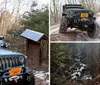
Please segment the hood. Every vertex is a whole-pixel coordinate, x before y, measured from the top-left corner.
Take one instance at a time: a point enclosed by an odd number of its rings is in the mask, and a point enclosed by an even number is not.
[[[23,55],[23,54],[9,50],[8,49],[0,48],[0,55]]]

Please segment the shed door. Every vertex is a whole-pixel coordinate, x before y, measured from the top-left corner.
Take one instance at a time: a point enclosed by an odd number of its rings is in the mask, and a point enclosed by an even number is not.
[[[28,66],[33,69],[36,68],[40,67],[39,66],[40,56],[41,52],[40,54],[40,44],[32,41],[30,40],[28,40],[28,41],[27,45],[28,43],[27,47],[27,53],[28,61],[27,59],[28,63]]]

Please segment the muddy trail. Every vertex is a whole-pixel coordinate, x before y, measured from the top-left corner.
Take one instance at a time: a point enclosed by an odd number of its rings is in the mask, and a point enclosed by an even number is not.
[[[99,41],[100,39],[100,27],[98,26],[96,26],[96,30],[95,35],[93,38],[91,38],[86,34],[85,34],[81,31],[75,28],[71,29],[69,28],[67,31],[67,33],[59,33],[59,30],[60,24],[56,24],[58,25],[51,26],[50,29],[50,40],[53,41]],[[76,30],[77,30],[77,31],[76,32]]]

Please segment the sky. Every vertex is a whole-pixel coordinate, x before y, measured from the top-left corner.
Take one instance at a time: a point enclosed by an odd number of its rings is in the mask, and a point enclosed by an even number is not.
[[[7,0],[8,1],[9,1],[7,5],[7,10],[10,10],[11,13],[13,8],[16,9],[18,8],[18,2],[20,1],[21,3],[20,9],[20,13],[24,13],[25,11],[29,11],[30,9],[30,7],[32,3],[32,1],[36,1],[38,4],[38,8],[41,8],[42,5],[45,4],[43,5],[49,4],[49,0]],[[2,2],[7,1],[5,0],[0,0],[0,12],[4,7],[5,6],[4,3],[1,5]]]
[[[37,0],[39,4],[45,4],[49,3],[50,0]]]

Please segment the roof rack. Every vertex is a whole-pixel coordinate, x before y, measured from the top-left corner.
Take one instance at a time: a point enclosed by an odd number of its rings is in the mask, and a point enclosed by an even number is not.
[[[80,4],[67,4],[63,5],[63,9],[64,8],[66,7],[67,9],[72,8],[77,8],[84,9],[84,7]]]
[[[80,4],[65,4],[65,6],[83,6]]]

